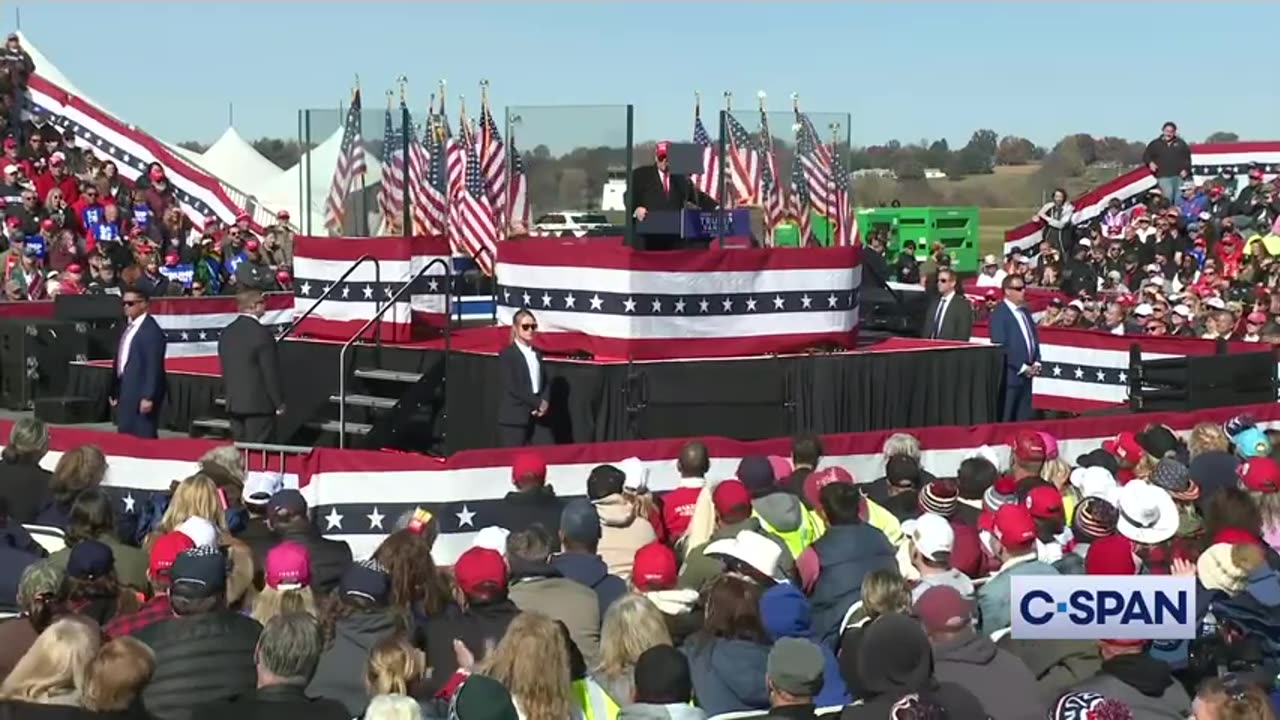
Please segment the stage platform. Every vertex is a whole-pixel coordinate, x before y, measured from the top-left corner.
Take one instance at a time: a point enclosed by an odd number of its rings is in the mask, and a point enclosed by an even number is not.
[[[557,443],[596,442],[707,435],[753,440],[811,430],[822,434],[937,425],[973,425],[997,421],[1002,358],[998,347],[898,338],[864,338],[865,345],[854,351],[757,357],[636,361],[546,356]],[[452,332],[447,364],[443,339],[411,343],[355,346],[349,355],[347,393],[348,446],[441,452],[492,447],[495,441],[496,353],[508,342],[508,328],[484,327]],[[332,445],[337,409],[339,343],[293,338],[281,344],[287,411],[281,441],[304,445]],[[199,433],[201,419],[221,418],[222,379],[216,355],[168,358],[168,397],[162,412],[162,427]],[[67,394],[92,398],[100,420],[109,416],[110,361],[72,363]]]

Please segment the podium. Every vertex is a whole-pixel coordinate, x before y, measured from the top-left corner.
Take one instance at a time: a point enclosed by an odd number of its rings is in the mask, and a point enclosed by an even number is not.
[[[709,241],[721,236],[749,236],[751,232],[749,209],[715,210],[683,209],[668,211],[655,211],[647,213],[644,220],[636,223],[635,231],[638,236],[664,236],[670,238],[678,238],[683,241]]]

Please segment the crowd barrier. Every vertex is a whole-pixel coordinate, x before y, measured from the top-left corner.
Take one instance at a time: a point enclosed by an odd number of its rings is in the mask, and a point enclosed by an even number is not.
[[[1039,327],[1038,331],[1043,372],[1033,383],[1033,407],[1043,410],[1078,413],[1117,407],[1129,402],[1128,378],[1130,346],[1140,344],[1143,360],[1215,354],[1217,342],[1195,338],[1115,335],[1102,331],[1068,328]],[[1270,345],[1234,341],[1226,343],[1228,353],[1264,352],[1272,349]],[[989,330],[987,323],[978,323],[973,330],[973,342],[990,343]]]
[[[469,546],[479,528],[500,523],[505,508],[501,500],[511,488],[510,465],[518,449],[463,451],[446,458],[396,453],[318,448],[306,453],[281,457],[249,453],[251,472],[283,472],[287,484],[300,487],[311,504],[319,527],[325,534],[349,542],[358,556],[370,554],[401,513],[420,505],[432,512],[441,526],[436,559],[447,564]],[[1269,427],[1280,423],[1280,405],[1273,403],[1182,413],[1158,413],[1009,424],[920,428],[909,431],[921,440],[923,468],[939,476],[952,476],[961,461],[983,445],[993,447],[1002,464],[1007,462],[1007,443],[1017,429],[1028,427],[1048,432],[1058,438],[1060,453],[1071,461],[1122,431],[1137,429],[1147,423],[1162,423],[1181,433],[1200,422],[1220,422],[1245,411]],[[105,485],[129,508],[194,471],[197,458],[220,443],[193,439],[145,440],[108,432],[59,427],[51,430],[51,451],[41,464],[52,470],[62,452],[86,443],[101,447],[110,461]],[[659,492],[674,488],[678,481],[674,459],[684,441],[675,439],[546,447],[538,450],[548,463],[548,481],[561,496],[583,496],[588,472],[595,465],[638,458],[648,475],[648,487]],[[881,477],[884,465],[880,452],[890,431],[823,436],[826,454],[822,465],[842,465],[864,483]],[[713,458],[709,479],[718,480],[734,476],[739,459],[748,455],[789,455],[790,443],[786,437],[748,443],[704,437]],[[1,421],[0,434],[7,437],[12,421]]]

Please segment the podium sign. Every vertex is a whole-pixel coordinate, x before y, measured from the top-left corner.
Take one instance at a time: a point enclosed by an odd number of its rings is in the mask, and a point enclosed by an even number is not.
[[[692,210],[682,210],[682,237],[688,239],[711,239],[721,236],[750,235],[750,224],[749,209],[734,209],[725,211],[717,210],[706,211]]]

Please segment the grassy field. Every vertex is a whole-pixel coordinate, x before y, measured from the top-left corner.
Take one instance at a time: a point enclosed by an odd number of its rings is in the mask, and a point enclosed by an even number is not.
[[[983,254],[993,253],[1000,257],[1003,253],[1004,232],[1028,221],[1039,208],[980,208],[980,245]]]

